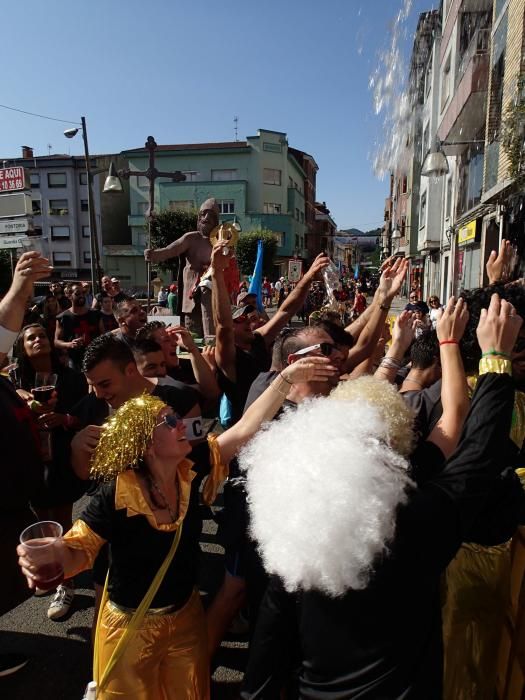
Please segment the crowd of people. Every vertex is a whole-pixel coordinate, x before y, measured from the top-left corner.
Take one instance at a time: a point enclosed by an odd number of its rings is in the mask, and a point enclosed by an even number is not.
[[[105,277],[96,296],[81,282],[66,289],[53,280],[44,299],[34,304],[33,284],[51,276],[49,262],[33,251],[19,258],[10,289],[0,302],[0,401],[2,408],[4,499],[1,511],[1,614],[50,588],[44,575],[51,555],[61,574],[47,614],[59,622],[75,604],[75,576],[91,569],[95,591],[93,675],[99,698],[210,698],[210,665],[233,620],[242,612],[248,621],[249,652],[240,694],[243,699],[344,698],[493,698],[498,648],[509,592],[510,542],[518,526],[525,522],[525,494],[520,481],[525,435],[525,287],[500,275],[506,251],[490,258],[490,285],[449,299],[445,306],[432,296],[427,307],[414,291],[390,332],[391,306],[406,280],[407,262],[400,257],[386,260],[376,285],[342,283],[338,292],[356,313],[327,309],[323,273],[331,261],[320,253],[296,285],[263,281],[263,309],[248,289],[240,288],[234,306],[226,280],[231,257],[225,240],[212,247],[210,300],[214,337],[200,348],[189,328],[149,319],[143,306],[121,290],[117,279]],[[224,579],[205,612],[198,590],[202,523],[200,504],[215,504],[219,493],[222,505],[219,534],[224,550]],[[20,532],[36,520],[57,522],[64,532],[41,548],[18,544]],[[14,653],[0,655],[0,673],[19,670],[27,662]],[[73,505],[84,497],[82,514],[73,522]],[[157,301],[170,307],[176,285]]]

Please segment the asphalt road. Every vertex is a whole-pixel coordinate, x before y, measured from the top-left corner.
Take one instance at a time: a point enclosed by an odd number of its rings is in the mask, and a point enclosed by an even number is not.
[[[23,653],[30,657],[30,661],[24,669],[9,677],[0,679],[0,699],[8,700],[81,700],[86,683],[92,679],[91,664],[91,629],[94,597],[90,574],[86,572],[76,578],[77,590],[74,603],[68,616],[57,622],[50,621],[47,617],[47,609],[52,596],[33,597],[0,618],[0,651],[14,651]],[[247,642],[245,637],[231,637],[224,641],[215,661],[213,670],[212,699],[217,700],[228,700],[237,696],[247,653]],[[205,604],[218,588],[222,580],[223,570],[222,555],[224,549],[218,544],[216,536],[217,526],[213,519],[205,519],[201,542],[202,553],[200,590]],[[82,507],[82,501],[78,501],[76,508],[77,513]]]

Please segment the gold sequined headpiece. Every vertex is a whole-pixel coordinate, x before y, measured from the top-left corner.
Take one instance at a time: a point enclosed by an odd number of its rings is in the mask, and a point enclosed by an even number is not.
[[[136,467],[139,461],[144,455],[158,420],[159,412],[166,407],[165,403],[158,398],[149,394],[145,394],[139,397],[129,400],[118,409],[105,425],[91,462],[90,475],[94,478],[108,481],[114,478],[121,472],[127,469]]]

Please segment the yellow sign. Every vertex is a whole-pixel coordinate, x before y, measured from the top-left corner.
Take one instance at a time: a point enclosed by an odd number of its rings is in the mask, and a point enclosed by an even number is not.
[[[476,230],[477,228],[475,219],[464,226],[459,228],[458,237],[458,245],[465,245],[474,242],[476,238]]]

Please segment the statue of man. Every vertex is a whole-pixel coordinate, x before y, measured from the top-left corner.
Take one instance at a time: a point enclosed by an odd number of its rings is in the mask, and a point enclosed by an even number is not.
[[[183,272],[182,307],[186,327],[191,331],[196,333],[201,337],[215,334],[211,304],[211,287],[204,285],[198,286],[200,278],[210,265],[212,246],[209,239],[210,232],[219,224],[219,208],[214,198],[209,198],[201,206],[198,214],[197,231],[188,232],[178,239],[167,246],[156,250],[146,249],[144,253],[146,260],[153,263],[161,262],[185,254],[186,262]]]

